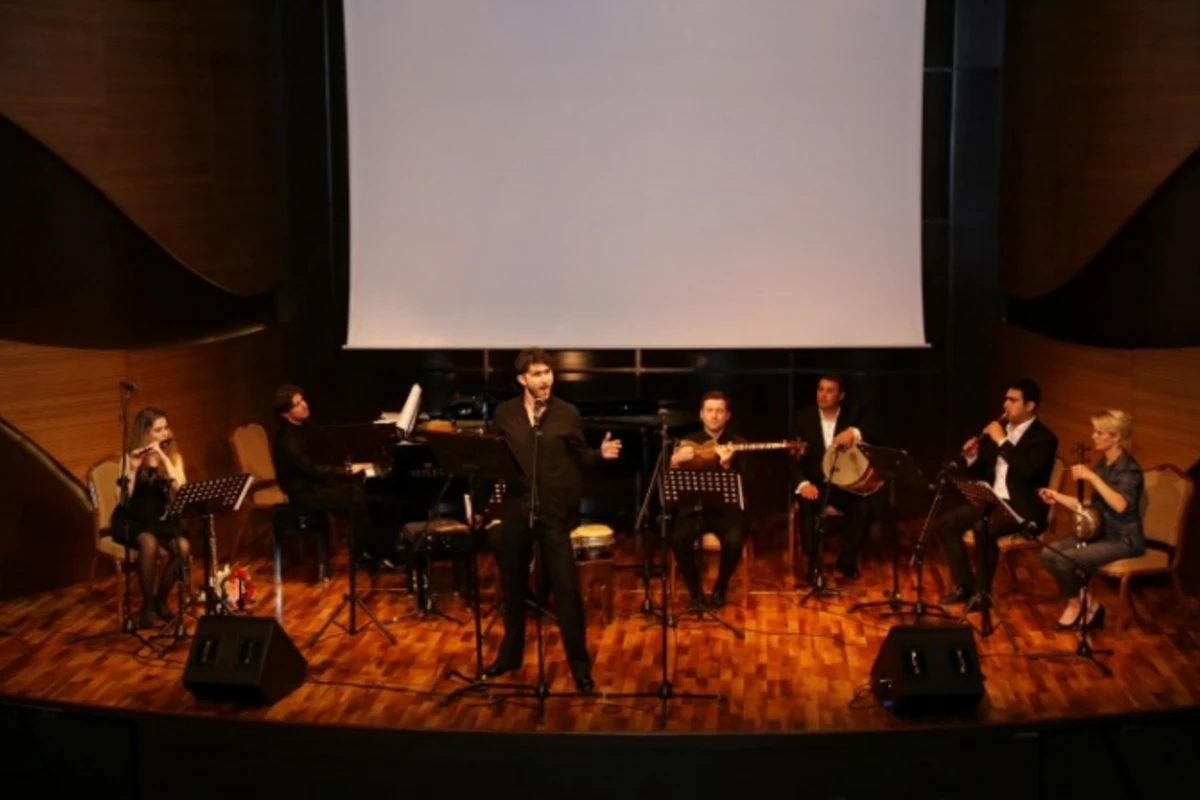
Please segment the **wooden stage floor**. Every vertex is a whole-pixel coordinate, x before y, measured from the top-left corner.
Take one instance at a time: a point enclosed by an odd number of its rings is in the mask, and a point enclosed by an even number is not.
[[[311,649],[306,643],[341,600],[347,577],[345,547],[334,558],[334,581],[323,587],[313,582],[313,568],[293,558],[285,576],[282,624],[309,662],[309,682],[274,706],[260,709],[198,703],[180,682],[189,639],[159,659],[126,635],[73,644],[74,637],[106,631],[117,622],[114,577],[99,583],[92,598],[82,585],[0,604],[0,625],[14,634],[0,639],[0,694],[21,699],[138,711],[317,724],[403,728],[516,731],[637,732],[661,730],[680,732],[848,731],[913,728],[934,722],[898,720],[862,691],[889,625],[911,622],[911,616],[885,620],[875,612],[846,613],[853,601],[878,600],[891,581],[890,561],[877,545],[869,551],[862,577],[846,586],[862,593],[800,607],[785,575],[781,535],[759,542],[749,614],[741,612],[739,572],[722,616],[747,631],[743,641],[713,622],[685,621],[669,633],[670,677],[676,692],[724,693],[725,701],[673,699],[660,720],[661,704],[652,699],[548,697],[541,721],[535,700],[513,699],[500,703],[469,696],[443,706],[438,700],[460,684],[441,676],[446,667],[474,672],[474,639],[470,608],[453,594],[439,596],[443,608],[466,622],[400,620],[386,625],[398,641],[391,646],[372,626],[351,638],[334,627]],[[983,702],[964,720],[973,723],[1039,723],[1099,715],[1174,709],[1200,704],[1200,637],[1195,620],[1164,583],[1147,586],[1141,593],[1144,620],[1116,635],[1114,586],[1099,586],[1110,617],[1093,646],[1115,648],[1110,679],[1082,660],[1044,661],[1026,658],[1031,651],[1073,649],[1075,635],[1052,630],[1061,606],[1034,553],[1019,556],[1015,585],[1003,567],[997,581],[998,602],[1017,637],[1018,654],[1001,631],[978,643],[987,692]],[[597,596],[589,601],[588,643],[596,663],[594,675],[601,693],[655,691],[660,683],[661,628],[619,614],[637,609],[642,598],[637,571],[618,569],[617,619],[604,626]],[[546,626],[548,676],[552,692],[573,690],[555,627]],[[275,613],[270,564],[264,551],[247,558],[263,596],[254,614]],[[384,620],[411,611],[411,597],[397,593],[368,593],[366,603]],[[947,588],[944,564],[935,547],[926,562],[925,600],[934,601]],[[537,675],[531,618],[525,668],[512,679],[531,683]],[[503,630],[498,620],[485,638],[484,663],[490,662]],[[900,588],[905,599],[914,599],[913,573],[903,564]],[[631,544],[622,540],[618,564],[636,560]],[[489,606],[493,576],[483,578],[484,605]],[[401,575],[389,575],[379,584],[402,585]],[[360,591],[368,577],[360,571]]]

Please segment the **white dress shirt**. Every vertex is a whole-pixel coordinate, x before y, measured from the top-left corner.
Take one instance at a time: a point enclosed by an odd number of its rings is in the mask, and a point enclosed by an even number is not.
[[[992,488],[997,496],[1007,501],[1011,499],[1007,485],[1008,462],[1001,456],[997,456],[995,468],[995,477]],[[1031,417],[1030,419],[1014,427],[1011,422],[1006,425],[1006,440],[1010,442],[1015,446],[1037,417]],[[978,457],[967,458],[967,466],[972,466]]]

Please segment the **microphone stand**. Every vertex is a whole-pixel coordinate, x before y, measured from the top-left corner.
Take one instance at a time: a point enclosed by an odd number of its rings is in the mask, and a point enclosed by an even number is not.
[[[920,624],[921,617],[926,615],[950,619],[954,619],[941,605],[935,604],[926,605],[923,600],[924,542],[931,524],[944,499],[944,489],[947,482],[948,466],[939,471],[935,494],[914,547],[909,566],[916,569],[916,601],[898,600],[899,596],[892,598],[897,603],[893,611],[882,613],[880,617],[904,616],[910,613],[914,615],[913,624]],[[911,610],[904,610],[904,606],[911,606]]]
[[[119,629],[90,636],[80,637],[74,640],[75,643],[109,636],[118,633],[131,635],[143,645],[151,649],[160,658],[164,651],[155,646],[151,641],[140,633],[132,614],[130,584],[133,566],[130,539],[131,533],[129,520],[122,514],[123,523],[126,527],[124,539],[123,561],[124,583],[124,615]],[[128,402],[135,389],[134,385],[125,381],[120,381],[120,389],[121,455],[117,484],[119,488],[118,510],[128,509],[130,496],[128,478]],[[96,487],[97,492],[101,492],[101,487]]]
[[[1084,580],[1081,597],[1081,611],[1078,619],[1079,635],[1077,646],[1073,651],[1056,651],[1036,652],[1028,655],[1029,659],[1071,658],[1076,657],[1083,658],[1096,666],[1107,677],[1112,677],[1112,672],[1109,667],[1095,658],[1096,655],[1112,655],[1114,651],[1110,649],[1094,649],[1089,642],[1087,628],[1088,588],[1092,574],[1085,566],[1049,542],[1042,542],[1045,546],[1075,566],[1077,571]],[[1077,548],[1086,547],[1086,543],[1081,543]]]
[[[655,607],[650,588],[650,580],[655,571],[652,566],[653,550],[643,539],[642,585],[644,596],[641,606],[637,610],[618,614],[622,618],[638,615],[649,616],[650,620],[642,627],[643,631],[669,618],[665,604],[661,609]],[[633,529],[640,533],[648,514],[650,501],[661,479],[661,474],[669,460],[670,438],[668,432],[666,409],[659,411],[661,448]],[[660,513],[664,522],[666,513],[665,507],[660,507]],[[669,624],[676,625],[677,621],[671,619]]]
[[[662,446],[657,467],[648,489],[647,498],[657,489],[660,507],[659,528],[659,541],[661,564],[661,610],[658,614],[661,630],[661,679],[655,692],[605,693],[605,699],[642,698],[658,698],[661,703],[660,725],[666,725],[668,702],[672,699],[709,699],[721,702],[726,699],[723,694],[701,693],[681,693],[675,691],[668,675],[668,628],[677,626],[679,618],[673,618],[666,612],[670,608],[668,596],[668,582],[665,575],[670,546],[667,525],[667,504],[663,476],[666,471],[664,465],[669,464],[669,442],[665,414],[660,414],[662,429]]]

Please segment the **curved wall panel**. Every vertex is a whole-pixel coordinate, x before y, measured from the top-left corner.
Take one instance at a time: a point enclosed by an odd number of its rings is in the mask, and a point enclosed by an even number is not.
[[[228,0],[133,2],[126,0],[6,0],[0,4],[0,111],[66,161],[178,260],[226,289],[250,295],[276,287],[283,278],[284,220],[283,126],[280,112],[279,29],[280,0]]]
[[[0,294],[0,338],[78,348],[140,348],[233,334],[269,324],[275,306],[271,292],[247,298],[229,293],[180,264],[76,172],[0,114],[0,261],[7,270],[6,291]]]

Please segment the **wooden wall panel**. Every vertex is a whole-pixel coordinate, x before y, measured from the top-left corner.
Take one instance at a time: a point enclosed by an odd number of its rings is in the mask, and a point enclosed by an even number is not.
[[[230,474],[234,468],[227,437],[233,426],[248,421],[271,423],[271,393],[274,386],[291,378],[287,354],[292,351],[285,331],[269,330],[238,338],[184,347],[137,351],[90,351],[40,347],[0,340],[0,415],[83,482],[88,468],[98,460],[120,453],[119,380],[131,380],[139,386],[129,405],[130,421],[141,406],[158,406],[167,413],[186,460],[189,480]],[[57,539],[71,541],[71,548],[56,547],[57,554],[23,546],[19,549],[31,563],[8,568],[20,570],[37,562],[45,580],[36,586],[37,591],[84,580],[92,548],[76,546],[92,537],[89,520],[78,521],[76,530],[53,532]],[[8,524],[0,526],[0,554],[17,552],[18,529]],[[232,537],[232,519],[220,519],[217,528],[220,552],[224,555]],[[45,561],[64,557],[54,570],[44,570]],[[0,514],[0,521],[19,518],[20,514]]]
[[[1148,196],[1200,145],[1200,3],[1188,0],[1020,0],[1010,3],[1007,23],[1005,168],[1001,221],[1002,286],[1011,296],[1030,297],[1054,289],[1092,258]]]
[[[276,2],[231,0],[136,2],[129,0],[0,0],[0,110],[66,160],[180,261],[228,290],[251,295],[277,286],[283,278],[283,137]]]
[[[1198,478],[1200,470],[1200,348],[1169,350],[1107,350],[1062,343],[1009,326],[1003,326],[996,334],[997,350],[993,363],[994,382],[997,386],[1012,374],[1028,374],[1040,383],[1044,396],[1041,417],[1060,438],[1060,455],[1073,463],[1072,446],[1079,441],[1090,442],[1090,415],[1105,407],[1121,408],[1133,415],[1134,431],[1131,450],[1144,469],[1168,462]],[[1189,591],[1200,592],[1200,500],[1189,521],[1182,569]]]

